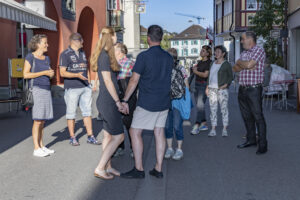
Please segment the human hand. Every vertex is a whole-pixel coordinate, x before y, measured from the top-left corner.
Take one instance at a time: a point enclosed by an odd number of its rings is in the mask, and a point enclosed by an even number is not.
[[[124,110],[124,112],[123,113],[127,115],[129,114],[129,107],[128,103],[124,102],[122,103]]]
[[[45,71],[45,75],[49,77],[49,78],[53,78],[54,76],[54,70],[50,69]]]
[[[192,71],[193,69],[193,73],[195,73],[199,70],[197,70],[197,66],[195,66],[197,65],[193,66]]]
[[[225,89],[228,87],[228,84],[225,84],[219,88],[222,90]]]
[[[124,113],[124,108],[121,102],[119,100],[116,104],[117,107],[119,111],[120,112]]]
[[[80,72],[78,73],[77,74],[77,78],[81,79],[82,80],[88,80],[88,78],[87,78],[82,75],[83,73],[84,72]]]
[[[207,87],[205,91],[206,96],[208,96],[209,92],[209,88]]]

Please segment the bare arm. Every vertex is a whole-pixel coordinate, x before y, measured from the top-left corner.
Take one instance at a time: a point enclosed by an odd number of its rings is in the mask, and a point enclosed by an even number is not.
[[[242,68],[245,69],[251,69],[255,68],[255,67],[257,63],[255,60],[245,61],[243,61],[239,59],[238,61],[237,59],[236,65],[237,65]]]
[[[31,79],[36,78],[42,76],[49,76],[51,79],[54,75],[54,71],[51,69],[39,72],[30,72],[31,68],[31,64],[26,60],[25,59],[24,69],[23,73],[24,79]]]
[[[83,76],[83,74],[82,76],[83,72],[77,73],[68,72],[66,69],[68,68],[65,67],[60,67],[60,73],[61,77],[68,78],[78,78],[82,80],[88,80],[88,78]]]
[[[107,71],[102,71],[101,73],[103,77],[103,80],[108,91],[113,99],[116,103],[120,101],[119,98],[119,97],[113,83],[111,79],[111,72]]]
[[[135,90],[138,84],[140,77],[140,75],[138,73],[134,72],[133,71],[132,77],[131,77],[127,88],[125,93],[124,100],[127,101],[128,101],[131,96]]]

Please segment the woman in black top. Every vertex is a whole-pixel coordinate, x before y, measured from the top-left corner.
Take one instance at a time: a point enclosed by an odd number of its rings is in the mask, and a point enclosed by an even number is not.
[[[202,131],[208,130],[206,123],[205,104],[207,97],[205,93],[205,91],[207,84],[207,80],[210,68],[211,63],[211,59],[210,59],[212,54],[211,47],[210,47],[206,45],[202,47],[200,54],[202,58],[201,62],[200,60],[197,65],[193,67],[193,73],[194,73],[196,77],[195,84],[195,91],[194,93],[195,99],[197,103],[197,119],[195,124],[192,129],[191,134],[195,135]]]
[[[122,117],[120,111],[122,111],[123,107],[118,96],[119,90],[117,82],[117,75],[119,70],[119,66],[115,57],[114,46],[117,40],[116,35],[113,29],[108,27],[104,27],[101,32],[100,38],[95,49],[91,58],[91,66],[93,71],[98,72],[98,76],[100,81],[99,95],[97,101],[97,107],[99,112],[103,120],[104,137],[102,145],[103,150],[101,158],[99,163],[95,170],[94,175],[97,177],[104,179],[111,179],[115,176],[119,176],[120,174],[117,170],[113,169],[111,165],[111,157],[117,148],[124,139],[124,133],[122,121]]]

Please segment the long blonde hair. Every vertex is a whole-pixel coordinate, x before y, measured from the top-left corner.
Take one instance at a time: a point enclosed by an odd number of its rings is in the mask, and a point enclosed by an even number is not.
[[[114,71],[118,71],[121,69],[120,68],[117,61],[115,57],[114,45],[113,43],[112,36],[114,36],[115,32],[111,27],[104,27],[101,32],[100,37],[98,41],[90,59],[90,63],[91,69],[95,72],[99,71],[98,70],[98,63],[97,65],[98,58],[101,52],[104,50],[108,53],[110,59],[111,69]]]

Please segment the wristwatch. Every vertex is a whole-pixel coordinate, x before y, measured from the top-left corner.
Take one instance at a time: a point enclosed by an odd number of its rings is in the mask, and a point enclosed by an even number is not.
[[[126,101],[123,99],[120,101],[123,103],[128,103],[128,101]]]

